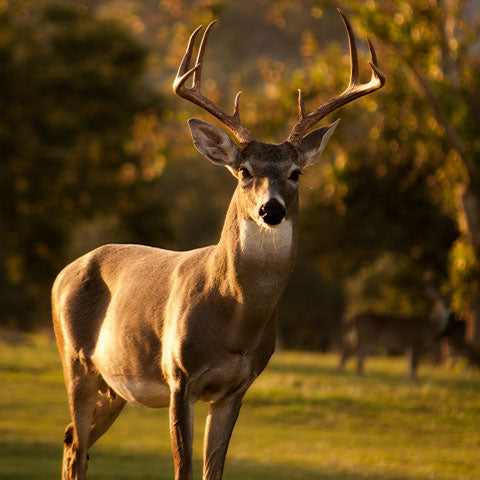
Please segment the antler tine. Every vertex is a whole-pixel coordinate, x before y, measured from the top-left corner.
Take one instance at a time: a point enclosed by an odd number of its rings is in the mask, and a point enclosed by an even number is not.
[[[203,35],[202,39],[197,56],[196,65],[202,65],[206,45],[211,28],[219,21],[215,19],[208,25]],[[201,67],[194,72],[193,82],[194,88],[199,88],[201,79],[201,72],[202,74]]]
[[[349,42],[350,58],[350,80],[346,89],[339,95],[329,100],[312,113],[305,115],[303,104],[303,100],[299,93],[299,108],[300,118],[294,126],[287,140],[289,142],[295,146],[299,147],[303,138],[310,128],[320,120],[340,107],[362,96],[373,92],[382,87],[385,83],[385,76],[378,67],[376,54],[372,43],[367,39],[371,57],[370,65],[372,69],[372,75],[370,81],[364,84],[359,82],[359,76],[358,57],[354,32],[348,19],[342,11],[338,9],[344,23],[346,29]]]
[[[386,78],[382,71],[378,67],[377,56],[373,44],[367,36],[367,41],[371,56],[371,60],[369,63],[372,69],[371,83],[374,78],[380,83],[379,89],[385,84]]]
[[[348,19],[338,7],[337,10],[341,16],[346,29],[348,38],[350,55],[350,65],[351,69],[349,86],[356,85],[359,83],[359,78],[358,55],[356,46],[356,42],[353,30],[350,23]]]
[[[240,122],[239,103],[240,97],[242,93],[242,91],[239,91],[236,95],[234,103],[234,110],[233,117],[239,120]]]
[[[233,115],[229,115],[220,109],[217,105],[207,98],[201,92],[200,87],[202,64],[206,45],[211,28],[218,22],[214,19],[207,27],[204,33],[198,52],[195,66],[189,69],[191,59],[194,45],[197,35],[202,26],[200,26],[194,31],[190,37],[188,45],[180,66],[176,77],[173,83],[173,90],[177,95],[194,103],[214,116],[227,126],[241,143],[247,143],[253,140],[252,134],[241,124],[239,112],[239,100],[240,92],[236,95]],[[186,87],[184,83],[193,75],[193,83],[192,87]]]
[[[377,58],[375,50],[373,45],[369,37],[367,35],[367,42],[371,56],[372,61],[370,62],[372,63],[376,66],[378,66]]]
[[[303,94],[301,89],[298,89],[298,108],[300,120],[305,118],[305,110],[303,98]]]
[[[173,84],[173,90],[176,94],[179,87],[180,89],[193,72],[201,66],[197,64],[193,69],[189,69],[191,59],[194,45],[196,37],[202,26],[198,26],[195,30],[190,36],[188,45],[185,53],[183,57],[176,76],[175,80]]]

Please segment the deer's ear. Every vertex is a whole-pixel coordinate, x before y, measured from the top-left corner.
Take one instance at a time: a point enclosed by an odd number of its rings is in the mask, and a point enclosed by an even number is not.
[[[304,168],[313,165],[317,160],[324,149],[329,139],[333,133],[340,120],[339,118],[338,120],[328,126],[322,127],[312,132],[304,137],[301,144],[300,149],[304,156],[305,162],[303,166]]]
[[[194,144],[198,151],[208,159],[215,164],[231,168],[237,156],[238,149],[231,139],[228,134],[221,129],[215,126],[201,120],[192,117],[188,122]]]

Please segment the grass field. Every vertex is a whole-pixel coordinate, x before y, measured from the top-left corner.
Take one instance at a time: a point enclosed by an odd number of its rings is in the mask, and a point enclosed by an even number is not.
[[[274,356],[270,364],[248,393],[233,435],[224,476],[224,480],[289,480],[293,479],[358,480],[410,480],[433,479],[445,480],[480,479],[480,374],[462,373],[427,365],[421,365],[419,382],[413,386],[406,380],[406,360],[402,358],[370,358],[366,364],[367,376],[359,378],[350,370],[342,376],[336,372],[337,356],[310,353],[282,352]],[[53,341],[45,336],[33,336],[25,343],[17,345],[0,344],[0,479],[5,480],[41,480],[59,479],[63,433],[69,418],[59,358]],[[166,409],[145,409],[127,406],[115,424],[90,452],[89,479],[173,479]],[[201,478],[201,447],[206,406],[200,404],[196,409],[195,439],[196,479]]]

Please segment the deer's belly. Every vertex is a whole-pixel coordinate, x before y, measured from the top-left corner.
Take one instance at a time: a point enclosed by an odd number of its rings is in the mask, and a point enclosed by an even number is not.
[[[106,372],[101,372],[102,376],[106,382],[116,393],[129,402],[135,405],[158,408],[168,406],[170,399],[170,389],[165,383],[147,379],[137,378],[127,375],[114,374]]]
[[[129,337],[118,341],[118,336],[110,335],[109,324],[105,324],[100,333],[92,359],[95,366],[107,384],[120,396],[132,404],[151,407],[164,407],[169,406],[170,390],[164,379],[160,368],[155,360],[155,356],[150,353],[146,353],[148,350],[145,345],[140,349],[136,347],[135,343],[129,342]]]

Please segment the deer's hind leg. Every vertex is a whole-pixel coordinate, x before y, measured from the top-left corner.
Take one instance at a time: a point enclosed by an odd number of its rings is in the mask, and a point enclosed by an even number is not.
[[[87,453],[92,426],[94,422],[96,406],[100,395],[99,390],[103,382],[90,363],[80,354],[68,359],[64,363],[64,370],[72,422],[66,429],[64,441],[62,480],[85,480],[87,468]]]
[[[105,393],[98,391],[94,413],[89,435],[87,449],[91,447],[110,427],[118,416],[126,403],[124,399],[118,396],[112,391],[109,388]],[[76,451],[76,446],[73,445],[75,430],[74,424],[72,423],[67,426],[65,434],[64,446],[63,479],[77,478],[73,475],[73,471],[78,470],[73,465],[77,462],[76,457],[80,454],[80,450]],[[88,461],[88,451],[87,453],[87,463]]]
[[[341,349],[340,354],[339,369],[340,373],[345,371],[346,364],[350,357],[351,358],[355,353],[355,349],[347,345]]]
[[[95,409],[93,422],[91,428],[88,447],[90,447],[107,431],[114,422],[127,402],[109,388],[104,392],[99,392],[98,398]]]
[[[421,354],[423,353],[423,349],[415,345],[410,348],[409,357],[409,378],[412,383],[416,382],[417,378],[418,365],[420,360]]]
[[[365,361],[367,357],[370,352],[370,348],[365,346],[363,347],[357,348],[356,352],[357,360],[357,374],[361,376],[365,375]]]

